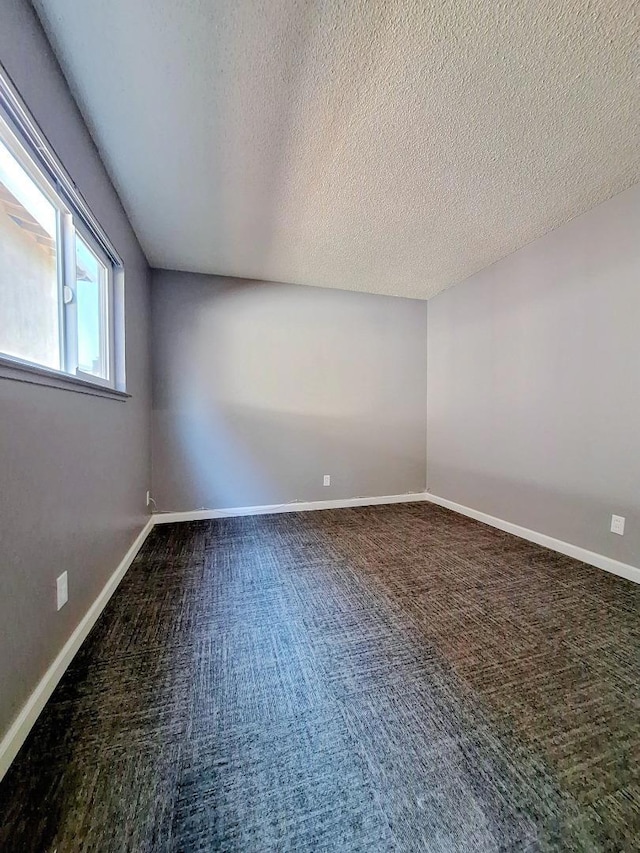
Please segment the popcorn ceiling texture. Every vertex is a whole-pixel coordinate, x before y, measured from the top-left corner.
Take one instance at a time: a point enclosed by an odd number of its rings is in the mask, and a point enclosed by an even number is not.
[[[106,0],[79,4],[74,0],[36,0],[35,4],[152,266],[423,298],[430,297],[640,180],[638,38],[640,31],[636,0],[508,0],[436,0],[432,2],[248,0]]]

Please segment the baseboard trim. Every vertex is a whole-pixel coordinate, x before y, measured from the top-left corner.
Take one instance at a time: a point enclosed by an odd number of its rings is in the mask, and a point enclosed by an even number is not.
[[[108,602],[154,526],[154,520],[152,515],[136,538],[96,599],[69,638],[32,693],[0,743],[0,780],[3,778],[58,683]]]
[[[394,495],[315,501],[302,501],[283,504],[215,509],[203,509],[190,511],[158,513],[153,516],[155,524],[176,523],[229,517],[284,513],[422,501],[430,502],[472,518],[509,533],[629,580],[640,584],[640,569],[605,556],[463,505],[427,492]]]
[[[636,583],[640,584],[640,568],[630,565],[541,533],[487,514],[483,512],[457,503],[430,493],[425,493],[424,500],[454,511],[521,538],[545,547]]]
[[[0,743],[0,779],[1,781],[58,683],[108,602],[154,526],[160,524],[240,516],[271,514],[425,501],[441,506],[499,529],[636,583],[640,583],[640,569],[605,556],[427,492],[330,500],[298,502],[260,506],[161,513],[151,516],[102,590],[36,687]]]
[[[282,504],[216,509],[203,509],[191,511],[157,513],[153,516],[155,524],[162,524],[242,516],[296,512],[390,504],[428,500],[429,496],[423,492],[394,495],[349,498],[345,499],[310,501],[300,501]]]

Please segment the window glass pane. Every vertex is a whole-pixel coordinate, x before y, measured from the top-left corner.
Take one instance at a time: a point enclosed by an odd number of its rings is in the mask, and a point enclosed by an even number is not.
[[[56,369],[61,368],[60,357],[59,296],[57,270],[57,212],[55,207],[43,193],[0,138],[0,352]]]
[[[106,268],[81,238],[76,236],[76,286],[78,337],[78,366],[80,370],[107,379],[105,328],[105,306]]]

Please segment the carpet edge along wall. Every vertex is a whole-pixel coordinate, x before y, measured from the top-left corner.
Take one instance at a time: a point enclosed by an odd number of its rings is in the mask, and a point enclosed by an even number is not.
[[[77,849],[79,838],[87,849],[276,851],[432,849],[439,851],[550,850],[631,850],[638,835],[640,728],[637,710],[640,589],[636,585],[424,501],[380,506],[157,525],[69,669],[0,787],[0,847],[20,851]]]

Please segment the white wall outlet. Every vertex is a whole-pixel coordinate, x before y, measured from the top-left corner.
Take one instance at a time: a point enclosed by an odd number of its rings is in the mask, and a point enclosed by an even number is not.
[[[330,475],[326,474],[323,478],[323,486],[330,486],[331,482],[331,478]]]
[[[151,494],[149,490],[147,490],[146,493],[146,505],[147,507],[150,506],[151,502]]]
[[[57,610],[60,610],[68,600],[68,574],[65,570],[56,580],[57,601]]]
[[[610,529],[612,533],[615,533],[620,535],[624,535],[625,517],[614,515],[612,515],[611,520],[611,525]]]

